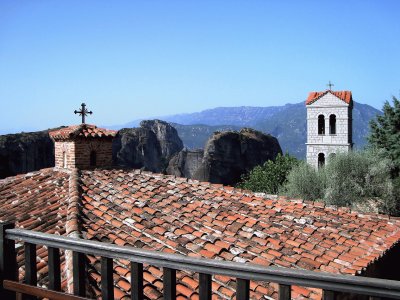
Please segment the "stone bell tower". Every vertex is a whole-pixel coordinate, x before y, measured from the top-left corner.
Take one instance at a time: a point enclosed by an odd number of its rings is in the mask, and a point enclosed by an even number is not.
[[[321,92],[311,92],[306,100],[307,114],[307,162],[314,167],[320,167],[324,165],[329,156],[339,152],[349,152],[352,148],[352,113],[353,103],[351,91],[333,91],[331,89]],[[329,84],[330,89],[333,85]]]

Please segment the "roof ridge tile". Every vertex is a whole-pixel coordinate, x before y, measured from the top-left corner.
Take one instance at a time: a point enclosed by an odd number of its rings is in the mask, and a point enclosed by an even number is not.
[[[79,187],[80,186],[79,181],[80,176],[79,172],[77,168],[71,170],[71,173],[69,179],[68,202],[67,210],[66,233],[67,236],[75,238],[82,238],[81,229],[81,225],[79,221],[80,210],[81,204],[81,195]],[[72,251],[66,250],[65,253],[65,270],[64,270],[67,281],[67,289],[69,293],[73,293],[73,272]]]

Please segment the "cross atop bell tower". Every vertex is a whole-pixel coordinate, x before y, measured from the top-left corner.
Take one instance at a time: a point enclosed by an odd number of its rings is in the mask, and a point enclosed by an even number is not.
[[[88,111],[86,108],[86,104],[84,103],[82,103],[81,106],[81,110],[75,110],[74,113],[77,114],[81,115],[82,117],[82,124],[85,124],[85,118],[88,114],[92,114],[93,113],[92,111]]]

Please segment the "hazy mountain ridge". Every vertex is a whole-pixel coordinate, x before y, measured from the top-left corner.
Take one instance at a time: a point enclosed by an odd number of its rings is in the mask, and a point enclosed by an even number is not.
[[[230,125],[242,127],[251,126],[262,120],[275,114],[283,110],[285,106],[256,107],[246,106],[239,107],[219,107],[198,112],[186,114],[182,114],[160,117],[163,120],[184,125],[202,124],[211,126],[226,125]]]
[[[284,109],[285,106],[254,107],[250,106],[230,107],[220,107],[204,110],[199,112],[170,115],[139,119],[120,125],[116,125],[104,126],[104,127],[117,130],[123,128],[138,127],[141,121],[151,119],[158,119],[172,123],[182,125],[187,125],[228,126],[236,126],[240,128],[245,127],[250,127],[267,117],[269,117]]]
[[[179,135],[187,147],[192,148],[204,148],[204,142],[213,130],[221,131],[225,128],[238,130],[243,127],[250,127],[275,136],[279,141],[284,152],[288,151],[291,154],[299,158],[305,158],[307,129],[306,110],[304,102],[293,104],[289,104],[279,107],[224,107],[212,109],[192,114],[188,114],[162,117],[163,120],[174,123],[184,122],[182,125],[174,124],[177,129]],[[353,141],[357,149],[363,148],[366,143],[366,138],[369,133],[369,121],[382,112],[370,105],[354,102],[353,115]],[[226,124],[227,120],[232,120],[232,124]],[[237,118],[238,114],[242,117]],[[234,125],[232,128],[228,125]],[[192,117],[194,121],[190,121]]]
[[[199,112],[159,117],[157,118],[171,123],[176,129],[185,146],[191,149],[204,148],[205,143],[214,131],[235,130],[239,130],[244,127],[250,127],[272,135],[278,139],[282,149],[299,158],[305,158],[307,126],[306,113],[306,107],[304,102],[293,104],[288,104],[280,106],[260,107],[252,107],[248,106],[236,107],[218,107],[213,109],[209,109]],[[354,102],[353,117],[353,141],[357,149],[362,148],[366,143],[366,138],[369,132],[369,121],[378,114],[381,114],[381,111],[369,105]],[[136,120],[124,125],[116,126],[109,126],[109,128],[119,129],[123,127],[136,127],[140,120]]]

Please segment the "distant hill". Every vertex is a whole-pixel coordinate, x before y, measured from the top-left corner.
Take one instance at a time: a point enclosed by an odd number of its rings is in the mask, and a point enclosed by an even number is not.
[[[189,114],[180,114],[162,117],[160,118],[166,121],[186,125],[201,124],[213,126],[220,125],[232,125],[242,127],[250,127],[263,120],[270,117],[283,110],[285,106],[255,107],[243,106],[241,107],[219,107]]]
[[[199,112],[158,117],[160,119],[172,123],[176,129],[185,146],[189,148],[204,148],[205,143],[210,135],[215,131],[232,130],[238,130],[244,127],[250,127],[272,135],[278,138],[283,151],[291,154],[299,158],[305,158],[306,144],[306,108],[304,102],[293,104],[287,104],[282,106],[260,107],[220,107]],[[358,149],[364,147],[369,130],[369,121],[382,112],[369,105],[354,102],[353,117],[353,141]],[[123,127],[136,127],[140,120],[128,123],[122,126],[113,126],[114,130]]]
[[[203,149],[206,143],[209,138],[214,132],[231,131],[238,131],[242,128],[238,126],[226,125],[218,125],[214,126],[204,125],[185,125],[174,123],[169,123],[174,127],[175,127],[177,131],[179,136],[183,142],[185,146],[190,149]]]
[[[217,126],[224,125],[242,127],[252,127],[259,121],[272,116],[276,113],[284,109],[284,106],[256,107],[243,106],[239,107],[219,107],[198,112],[165,116],[158,116],[150,119],[158,119],[177,124],[184,125],[200,125]],[[141,121],[146,119],[138,119],[125,124],[120,125],[104,126],[104,127],[117,130],[123,128],[138,127]]]

